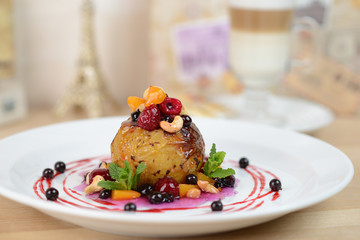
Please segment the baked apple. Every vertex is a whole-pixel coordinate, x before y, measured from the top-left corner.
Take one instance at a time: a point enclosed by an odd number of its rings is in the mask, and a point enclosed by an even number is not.
[[[129,96],[128,103],[133,111],[130,118],[121,124],[121,126],[111,144],[111,159],[121,167],[124,167],[124,163],[127,159],[133,172],[142,161],[146,164],[146,169],[141,175],[140,184],[154,184],[160,179],[167,176],[171,177],[179,183],[185,183],[186,176],[189,174],[197,174],[203,165],[205,145],[201,134],[198,129],[189,116],[185,114],[184,108],[178,99],[170,98],[165,94],[161,88],[152,86],[144,92],[144,99]]]

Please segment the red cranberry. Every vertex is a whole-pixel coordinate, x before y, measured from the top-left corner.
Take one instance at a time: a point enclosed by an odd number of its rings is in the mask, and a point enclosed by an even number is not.
[[[102,176],[106,180],[112,180],[112,179],[109,173],[109,170],[104,168],[99,168],[97,169],[96,169],[91,172],[90,171],[89,178],[89,183],[91,184],[93,180],[94,177],[98,175]]]
[[[180,100],[173,98],[166,97],[164,101],[160,104],[159,105],[160,110],[163,114],[170,115],[179,115],[182,109],[182,104]]]
[[[148,131],[152,131],[159,128],[161,119],[161,115],[160,111],[157,107],[157,106],[153,104],[148,107],[145,108],[139,115],[137,123],[139,127]]]
[[[179,196],[179,184],[173,178],[169,177],[165,177],[161,179],[155,184],[154,190],[163,193],[170,193],[175,197]]]

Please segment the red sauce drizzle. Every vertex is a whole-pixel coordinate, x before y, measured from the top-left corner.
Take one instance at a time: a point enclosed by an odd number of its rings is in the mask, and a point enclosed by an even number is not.
[[[68,177],[76,173],[83,171],[85,166],[90,167],[97,166],[93,161],[99,162],[109,160],[109,157],[96,157],[94,158],[90,158],[68,162],[66,172],[69,172],[62,182],[63,191],[72,199],[75,200],[74,202],[59,197],[56,202],[60,204],[64,203],[76,207],[106,210],[113,211],[124,211],[111,202],[96,199],[92,199],[90,198],[85,201],[76,196],[83,196],[83,193],[77,191],[66,186],[66,184]],[[266,181],[266,179],[263,172],[275,178],[279,179],[275,174],[261,168],[250,165],[244,170],[252,177],[254,184],[252,190],[246,198],[240,201],[225,205],[223,212],[250,210],[256,209],[264,204],[265,200],[258,201],[273,193],[272,201],[274,201],[280,197],[279,192],[268,191],[264,192]],[[46,199],[45,194],[44,182],[46,181],[47,187],[51,187],[53,179],[57,176],[61,173],[56,173],[52,179],[45,179],[41,177],[34,183],[33,188],[34,192],[39,198],[44,200]],[[209,208],[209,205],[202,205],[204,206],[192,207],[165,208],[159,209],[140,209],[136,212],[159,213],[172,210],[188,210],[196,208],[196,209]],[[239,208],[234,207],[234,206],[247,204]],[[75,202],[76,201],[82,204],[82,205]],[[257,204],[253,206],[256,202]]]

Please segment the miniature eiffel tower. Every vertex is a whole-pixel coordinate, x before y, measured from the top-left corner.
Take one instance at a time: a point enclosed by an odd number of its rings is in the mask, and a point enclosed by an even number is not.
[[[104,112],[104,101],[109,98],[109,95],[105,88],[103,78],[97,62],[97,57],[95,51],[93,24],[93,18],[94,8],[91,0],[84,0],[82,4],[81,11],[82,31],[79,57],[77,73],[64,96],[59,101],[55,108],[55,114],[59,116],[63,116],[68,112],[71,107],[78,106],[84,109],[89,117],[96,117],[103,116]]]

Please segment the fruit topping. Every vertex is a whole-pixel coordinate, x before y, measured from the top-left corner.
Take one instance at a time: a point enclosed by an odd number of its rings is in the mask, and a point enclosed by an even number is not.
[[[111,196],[111,192],[113,191],[106,189],[104,189],[100,191],[99,196],[100,199],[107,199]]]
[[[198,189],[199,191],[199,187],[197,185],[187,184],[179,184],[179,194],[180,198],[182,198],[187,197],[187,193],[191,190],[194,189]]]
[[[148,184],[144,184],[140,186],[138,190],[141,194],[142,196],[146,196],[150,194],[154,189],[152,185]]]
[[[137,122],[138,118],[140,114],[140,110],[139,109],[131,113],[131,118],[133,122]]]
[[[191,125],[192,121],[191,117],[188,115],[181,115],[181,116],[183,120],[183,127],[189,127]]]
[[[214,178],[215,182],[214,181],[214,185],[216,188],[220,188],[224,187],[223,183],[223,179],[219,178]]]
[[[47,199],[47,200],[56,201],[58,197],[59,193],[58,190],[52,187],[48,188],[45,192],[45,195]]]
[[[199,171],[196,175],[198,179],[198,180],[205,181],[209,182],[210,184],[214,184],[215,180],[214,182],[214,179],[210,178],[204,174],[200,172]]]
[[[270,187],[272,191],[277,191],[282,190],[282,185],[280,181],[281,180],[276,179],[272,179],[269,184]]]
[[[47,168],[43,170],[42,176],[46,179],[52,179],[54,176],[54,171],[52,169],[48,168]]]
[[[201,191],[199,189],[193,188],[195,189],[189,189],[191,190],[187,191],[186,196],[188,198],[199,198],[201,194]]]
[[[162,121],[165,121],[171,123],[173,122],[174,118],[169,115],[165,115],[162,117]]]
[[[60,173],[64,173],[66,169],[66,164],[64,162],[60,161],[59,161],[55,163],[54,167],[56,171]]]
[[[174,201],[174,197],[172,193],[162,193],[164,200],[164,202],[170,203]]]
[[[155,191],[157,191],[163,193],[170,193],[175,197],[179,196],[179,184],[171,177],[164,177],[157,182],[154,187]]]
[[[139,115],[137,123],[139,127],[148,131],[152,131],[159,128],[161,119],[161,114],[159,110],[156,105],[151,105],[147,107],[146,107]]]
[[[249,165],[249,161],[246,157],[242,157],[239,161],[239,164],[240,168],[245,168]]]
[[[133,203],[127,203],[124,207],[124,211],[134,211],[135,213],[136,209],[136,205]]]
[[[188,176],[187,174],[186,180],[186,184],[189,184],[196,185],[198,180],[197,176],[193,174],[189,174]]]
[[[211,207],[212,211],[222,211],[223,209],[223,205],[221,201],[222,200],[220,200],[212,202]]]
[[[164,101],[159,104],[160,111],[164,114],[169,115],[179,115],[182,109],[182,104],[180,100],[173,98],[166,97]]]
[[[140,105],[145,103],[145,100],[135,96],[129,96],[127,100],[127,102],[129,106],[133,112],[137,110],[137,109]]]
[[[234,187],[235,182],[235,178],[234,175],[230,175],[226,177],[221,179],[222,180],[222,184],[223,186],[221,187]]]
[[[166,94],[162,88],[154,86],[150,86],[144,93],[145,107],[147,107],[153,104],[159,104],[163,102],[166,97]]]
[[[148,197],[150,203],[153,204],[160,204],[164,202],[164,195],[162,193],[158,192],[152,192]]]
[[[88,177],[89,177],[89,183],[90,185],[93,181],[94,177],[98,175],[102,176],[105,180],[110,180],[112,179],[109,173],[109,170],[105,168],[97,168],[99,169],[95,169],[91,172],[90,173]]]
[[[112,200],[120,200],[133,199],[138,198],[142,195],[138,192],[133,190],[112,190],[112,192],[111,196]]]

